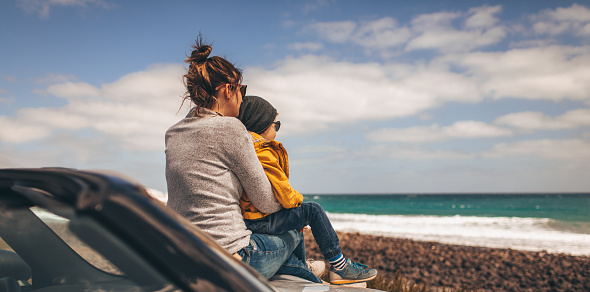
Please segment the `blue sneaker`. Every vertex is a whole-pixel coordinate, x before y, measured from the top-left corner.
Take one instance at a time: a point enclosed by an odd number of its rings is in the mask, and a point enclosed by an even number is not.
[[[334,267],[330,267],[330,284],[348,284],[352,283],[365,282],[374,279],[377,275],[377,270],[369,268],[365,265],[353,262],[347,257],[346,262],[344,269],[337,271]]]

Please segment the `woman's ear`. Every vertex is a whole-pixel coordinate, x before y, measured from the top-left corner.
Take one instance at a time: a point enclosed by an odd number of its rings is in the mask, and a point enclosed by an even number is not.
[[[231,93],[230,86],[229,84],[225,84],[223,88],[224,89],[224,93],[227,100],[230,100],[231,98]]]

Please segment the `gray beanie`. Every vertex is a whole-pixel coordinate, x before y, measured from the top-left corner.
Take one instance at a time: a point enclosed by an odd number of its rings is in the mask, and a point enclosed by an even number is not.
[[[269,102],[262,98],[257,96],[245,96],[240,107],[238,119],[246,126],[247,130],[259,134],[264,133],[273,123],[277,115],[277,111]]]

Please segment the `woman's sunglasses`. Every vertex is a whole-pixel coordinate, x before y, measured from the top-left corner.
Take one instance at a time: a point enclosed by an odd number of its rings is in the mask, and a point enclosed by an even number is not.
[[[242,97],[246,96],[246,93],[247,85],[238,85],[239,87],[239,89],[242,95]],[[216,87],[215,90],[217,90],[225,85],[226,84],[222,84],[222,85]],[[229,86],[237,86],[235,85],[229,84],[231,85]]]
[[[244,96],[245,98],[246,94],[247,85],[239,85],[239,88],[243,98]]]
[[[280,128],[281,124],[281,122],[279,121],[275,121],[277,122],[273,122],[275,130],[276,131],[278,132]]]

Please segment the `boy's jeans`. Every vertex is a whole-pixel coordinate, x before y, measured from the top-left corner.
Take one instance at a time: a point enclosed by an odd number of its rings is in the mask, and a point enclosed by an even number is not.
[[[290,209],[282,209],[277,212],[256,220],[252,220],[244,219],[248,229],[256,233],[271,234],[281,234],[293,229],[301,229],[307,225],[311,227],[315,240],[326,260],[329,260],[341,254],[342,250],[339,244],[339,240],[326,214],[321,205],[315,202],[304,202],[298,207]]]
[[[296,230],[291,230],[279,235],[260,234],[254,233],[250,236],[250,244],[238,252],[244,262],[253,268],[268,279],[275,274],[283,274],[296,276],[317,283],[322,283],[322,281],[310,271],[306,264],[304,255],[303,234]],[[298,249],[303,252],[303,258],[297,258]]]

